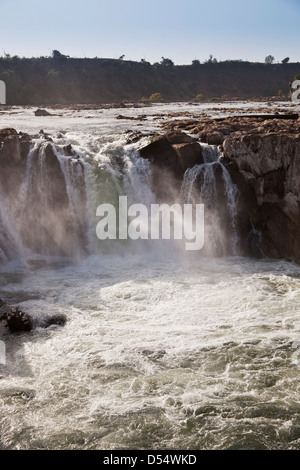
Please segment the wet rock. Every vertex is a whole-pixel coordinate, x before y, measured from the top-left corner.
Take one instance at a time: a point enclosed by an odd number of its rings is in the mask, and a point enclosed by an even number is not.
[[[20,142],[19,138],[17,134],[10,134],[3,138],[2,142],[2,146],[0,149],[0,158],[1,168],[8,167],[14,164],[14,163],[18,163],[21,159],[21,151]]]
[[[17,131],[15,129],[11,128],[0,129],[0,142],[3,142],[6,137],[13,135],[17,135]]]
[[[65,325],[67,321],[67,317],[63,314],[53,314],[55,315],[50,315],[42,319],[37,321],[39,327],[44,328],[48,328],[48,327],[56,325],[57,326],[63,326]]]
[[[160,136],[153,139],[151,143],[144,147],[140,149],[140,153],[141,157],[150,160],[151,163],[155,163],[157,165],[167,167],[171,167],[176,164],[177,160],[177,156],[175,151],[170,143],[166,137],[167,136]]]
[[[12,166],[17,163],[17,165],[20,161],[25,159],[29,151],[31,140],[30,136],[27,134],[20,131],[19,135],[15,129],[8,128],[0,130],[0,158],[1,170]]]
[[[172,199],[171,191],[176,187],[176,192],[179,192],[180,186],[180,180],[183,176],[183,172],[179,164],[179,159],[175,150],[165,136],[160,136],[153,139],[151,143],[140,149],[140,156],[150,161],[152,168],[152,187],[158,198],[160,200],[167,202]]]
[[[159,167],[167,169],[176,177],[182,178],[186,170],[198,164],[203,163],[201,146],[191,138],[185,134],[181,133],[173,133],[172,135],[168,134],[156,138],[149,144],[141,149],[140,150],[140,154],[142,158],[149,159],[152,164]],[[173,144],[173,145],[169,142],[179,142],[181,140],[184,142]]]
[[[59,313],[51,315],[41,316],[30,315],[24,312],[17,307],[10,308],[8,304],[0,300],[2,303],[0,303],[0,320],[6,320],[6,325],[12,332],[23,331],[30,331],[38,327],[46,329],[52,326],[64,326],[67,321],[66,315]]]
[[[153,350],[145,349],[141,351],[141,353],[142,355],[150,358],[150,359],[157,360],[161,359],[165,356],[166,352],[165,350],[159,350],[155,351]]]
[[[139,142],[144,136],[146,135],[141,132],[137,131],[128,131],[127,133],[126,142],[127,144],[131,144]]]
[[[172,145],[178,155],[179,163],[180,167],[182,168],[184,172],[189,168],[191,168],[196,165],[204,163],[202,152],[202,147],[198,142],[187,143]]]
[[[40,108],[35,111],[35,116],[39,117],[44,116],[51,116],[51,115],[47,110],[43,109],[40,109]]]
[[[258,216],[255,228],[261,231],[268,245],[268,254],[273,257],[282,258],[300,263],[300,188],[299,184],[300,174],[300,139],[299,134],[294,135],[285,133],[279,134],[273,133],[253,134],[226,139],[224,143],[224,153],[226,158],[235,164],[239,174],[243,179],[243,184],[240,183],[241,199],[245,201],[245,211],[250,214],[251,210],[247,208],[247,198],[246,193],[250,188],[255,197],[256,211]]]
[[[159,199],[165,202],[170,201],[179,194],[181,184],[184,174],[187,169],[199,164],[203,163],[201,146],[195,140],[183,133],[174,133],[156,137],[146,146],[140,149],[140,156],[149,160],[152,166],[152,186]],[[169,142],[179,142],[184,141],[173,145]]]
[[[74,156],[75,153],[71,145],[71,144],[64,146],[63,149],[64,153],[66,156],[70,156],[70,157]]]
[[[190,136],[184,132],[180,132],[176,131],[178,132],[170,132],[165,135],[166,138],[170,144],[180,144],[191,143],[195,142],[195,138],[194,138]]]
[[[224,134],[221,132],[213,132],[209,134],[207,134],[206,142],[210,145],[222,145],[224,141]]]
[[[119,115],[114,119],[123,120],[145,120],[146,118],[147,117],[143,115],[139,116],[129,116]]]
[[[28,155],[30,149],[31,143],[31,137],[26,133],[24,133],[20,132],[19,135],[20,148],[21,156],[22,161],[25,161]]]
[[[23,178],[23,172],[25,165],[23,157],[26,150],[27,145],[25,142],[25,137],[22,142],[16,131],[12,129],[5,129],[0,132],[0,183],[2,195],[4,195],[9,201],[12,198],[16,199],[16,189],[21,185]]]
[[[7,323],[7,327],[12,331],[14,332],[19,331],[31,331],[32,329],[32,323],[30,318],[26,313],[21,311],[19,308],[15,307],[8,312],[6,319]]]

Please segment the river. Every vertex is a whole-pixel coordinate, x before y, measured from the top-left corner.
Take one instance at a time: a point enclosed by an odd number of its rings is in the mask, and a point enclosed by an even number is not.
[[[147,114],[147,119],[134,121],[115,119],[120,110],[52,110],[59,115],[36,119],[31,108],[14,108],[1,115],[1,127],[11,127],[36,135],[42,128],[57,145],[70,143],[80,156],[85,169],[88,222],[87,249],[84,254],[76,252],[73,257],[47,256],[20,249],[18,258],[3,263],[0,268],[1,297],[31,313],[34,318],[51,313],[64,313],[68,320],[64,327],[37,328],[29,333],[10,334],[1,326],[2,339],[6,347],[6,365],[0,365],[0,448],[9,449],[300,449],[300,351],[298,360],[297,342],[300,338],[300,267],[282,260],[252,259],[233,254],[227,258],[187,251],[177,244],[157,241],[121,242],[110,240],[103,244],[96,237],[96,206],[101,202],[109,202],[124,190],[134,202],[152,203],[155,198],[149,184],[149,165],[138,158],[139,143],[127,144],[125,131],[156,132],[167,113],[182,111],[193,114],[205,112],[211,115],[226,113],[208,105],[198,106],[173,104],[138,110],[121,110],[126,115]],[[234,103],[231,107],[249,108],[249,103]],[[68,196],[74,203],[78,194]]]

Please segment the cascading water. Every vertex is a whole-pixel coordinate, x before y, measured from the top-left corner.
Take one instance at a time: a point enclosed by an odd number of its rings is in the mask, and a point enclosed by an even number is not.
[[[221,154],[218,148],[202,144],[203,156],[204,163],[196,166],[188,170],[185,174],[180,196],[185,204],[194,204],[201,203],[205,205],[206,213],[206,253],[212,256],[220,254],[238,254],[239,234],[238,236],[237,216],[238,212],[237,208],[238,194],[237,186],[232,181],[229,173],[225,166],[220,162]]]
[[[72,157],[64,155],[63,146],[39,139],[34,144],[27,155],[25,167],[21,172],[22,183],[13,198],[9,198],[10,210],[4,212],[6,204],[2,204],[2,221],[6,217],[4,224],[10,232],[9,241],[1,240],[1,255],[4,260],[14,257],[25,257],[31,254],[52,255],[65,255],[76,259],[85,253],[105,253],[129,249],[130,242],[111,243],[98,241],[95,236],[96,218],[96,209],[99,204],[108,203],[118,207],[118,197],[127,195],[129,204],[143,204],[149,209],[156,201],[156,197],[151,187],[151,166],[147,160],[140,158],[137,145],[125,145],[124,141],[108,142],[88,161],[83,157]],[[204,252],[209,255],[228,254],[228,245],[233,254],[237,254],[238,234],[236,223],[237,208],[236,203],[237,191],[226,168],[218,161],[220,156],[218,149],[203,144],[203,158],[205,163],[190,169],[186,172],[182,186],[181,195],[182,203],[191,204],[204,203],[206,212],[206,246]],[[140,243],[139,247],[157,250],[166,249],[166,245],[156,243]],[[169,252],[178,249],[179,245],[168,243]],[[223,229],[225,224],[230,225],[230,230]]]
[[[0,186],[0,196],[2,201],[0,218],[4,230],[2,230],[1,249],[2,257],[7,259],[20,258],[25,258],[33,254],[50,255],[64,255],[75,258],[82,252],[84,244],[86,220],[86,203],[84,165],[80,159],[74,159],[63,155],[62,150],[50,143],[39,140],[32,146],[25,161],[18,164],[17,168],[12,168],[20,184],[15,184],[13,188],[3,180]]]

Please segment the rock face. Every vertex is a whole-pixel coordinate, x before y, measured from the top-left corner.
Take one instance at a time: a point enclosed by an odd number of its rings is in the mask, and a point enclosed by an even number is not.
[[[172,190],[178,191],[184,174],[187,169],[199,164],[203,163],[202,149],[199,143],[194,139],[185,133],[179,132],[172,132],[165,135],[154,138],[150,144],[140,150],[141,157],[150,160],[152,167],[152,179],[153,189],[161,200],[167,201],[173,197]]]
[[[300,135],[269,133],[267,134],[252,134],[237,138],[238,137],[226,139],[224,143],[224,155],[233,166],[233,172],[237,170],[241,178],[239,186],[247,213],[253,218],[257,229],[261,230],[268,247],[268,254],[277,258],[282,258],[300,263]],[[245,191],[252,192],[252,199],[248,198],[249,204],[245,195]]]
[[[167,145],[167,135],[183,134],[182,130],[198,135],[200,141],[212,145],[221,146],[225,154],[221,160],[228,170],[234,183],[238,186],[240,195],[238,199],[238,225],[241,237],[244,241],[243,254],[259,256],[263,254],[277,258],[282,258],[300,263],[300,120],[297,114],[272,114],[266,109],[265,114],[256,116],[252,115],[212,119],[205,118],[172,120],[163,126],[167,132],[164,142],[170,153],[164,153],[163,149],[150,159],[164,165],[164,157],[168,159],[165,164],[189,167],[196,163],[202,163],[201,156],[188,158],[190,148],[173,141],[171,147]],[[176,160],[173,151],[177,153],[178,158],[182,157],[180,164]]]

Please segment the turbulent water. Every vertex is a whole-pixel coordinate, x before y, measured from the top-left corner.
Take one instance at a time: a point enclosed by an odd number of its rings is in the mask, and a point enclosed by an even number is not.
[[[9,334],[2,325],[1,334],[6,347],[6,365],[0,365],[0,449],[300,449],[300,403],[299,399],[300,353],[296,348],[300,337],[299,303],[300,299],[300,268],[292,263],[265,259],[255,260],[238,256],[239,235],[236,225],[236,202],[238,195],[227,171],[219,162],[217,149],[203,146],[206,164],[197,166],[186,173],[181,192],[184,202],[202,202],[209,207],[208,252],[187,252],[181,244],[165,241],[99,241],[96,236],[96,206],[104,202],[115,203],[118,195],[127,194],[131,203],[143,203],[148,206],[155,201],[149,164],[139,158],[138,148],[141,143],[126,144],[126,129],[148,131],[157,129],[166,111],[183,109],[175,105],[154,110],[163,116],[157,120],[153,110],[147,121],[115,121],[116,110],[76,112],[67,111],[60,116],[45,118],[44,131],[50,133],[64,174],[72,217],[76,217],[70,225],[69,240],[74,242],[77,232],[75,220],[85,228],[85,248],[83,253],[75,242],[68,257],[28,251],[6,207],[6,201],[1,200],[0,219],[10,240],[8,261],[2,263],[0,271],[1,297],[37,318],[54,313],[65,313],[68,319],[65,327],[38,328],[27,334]],[[220,215],[213,205],[218,189],[215,185],[214,171],[220,172],[228,213],[231,257],[216,257],[215,248],[225,243]],[[16,114],[6,114],[1,117],[1,127],[12,127],[35,134],[39,131],[42,122],[32,117],[32,110],[15,109]],[[84,170],[85,220],[81,219],[82,198],[75,183],[79,179],[58,149],[69,142],[78,153]],[[31,188],[30,154],[27,162],[28,174],[22,188],[23,194]],[[43,143],[37,138],[40,171],[43,179]]]

